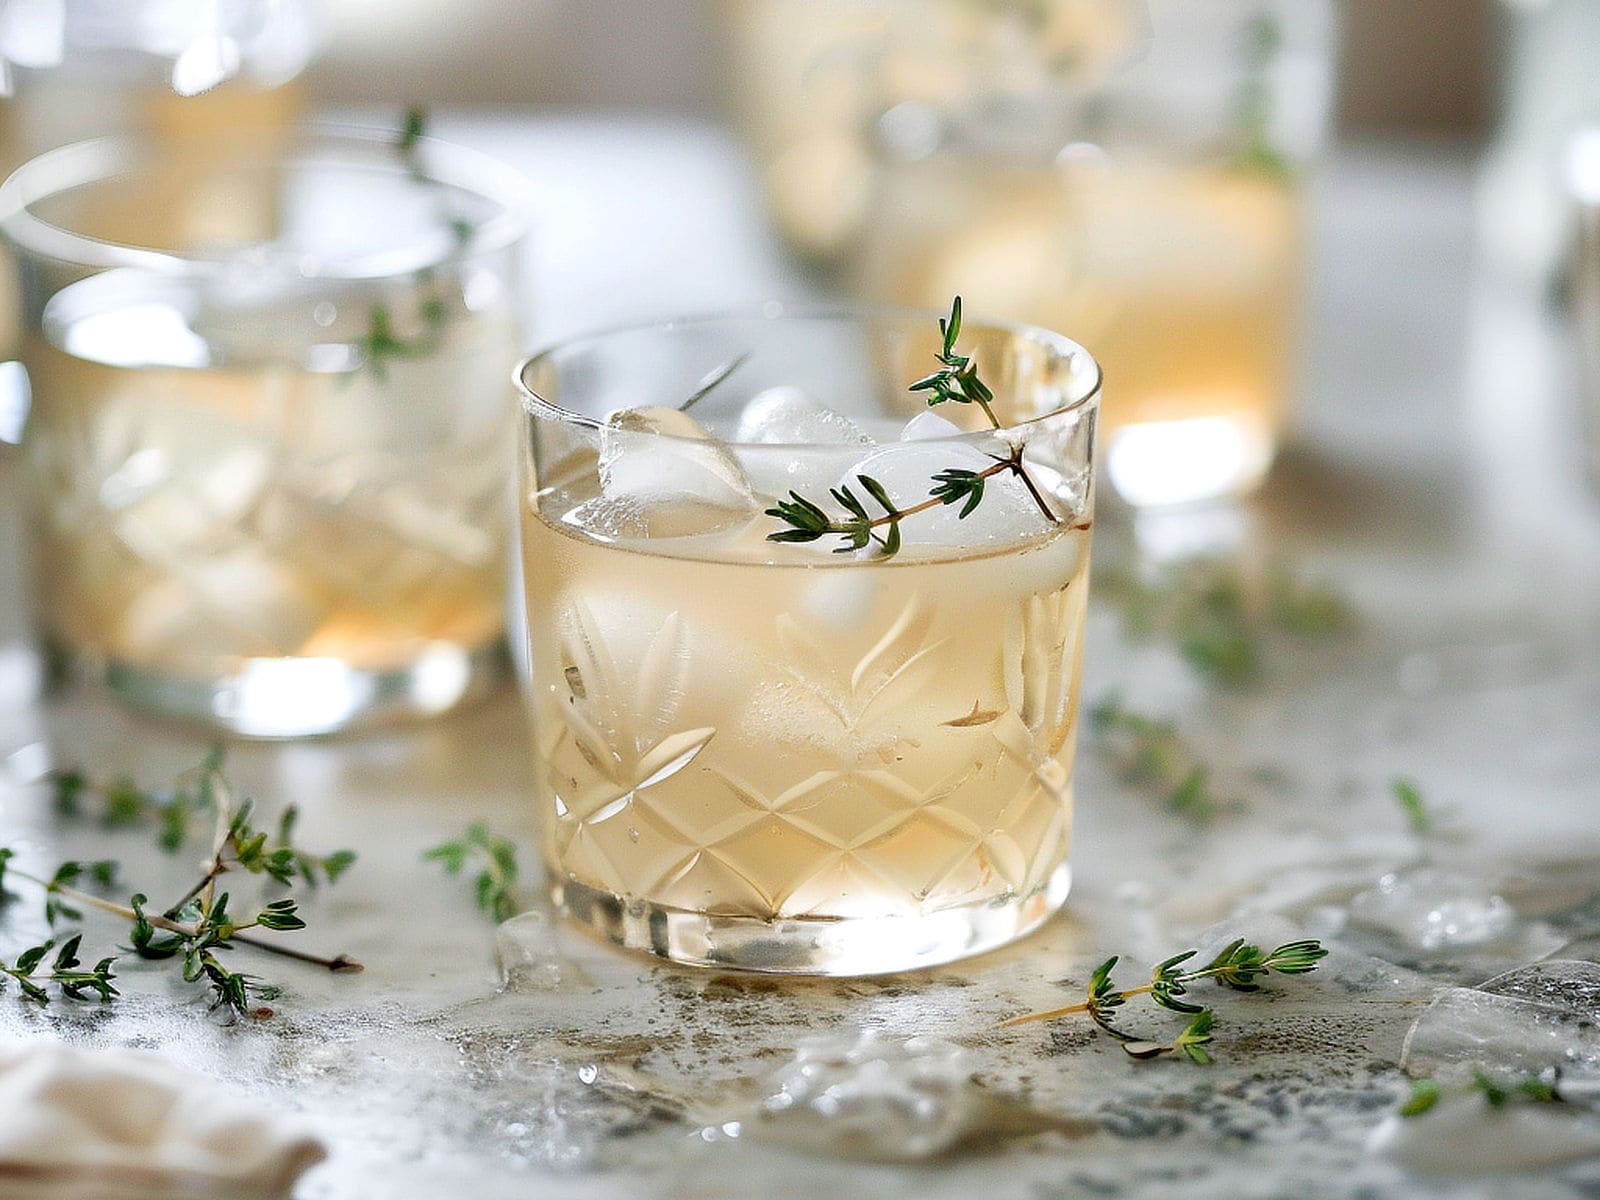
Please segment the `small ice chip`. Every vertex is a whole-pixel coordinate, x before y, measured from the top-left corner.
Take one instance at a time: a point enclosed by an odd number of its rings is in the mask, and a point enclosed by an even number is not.
[[[1402,1065],[1414,1074],[1447,1075],[1473,1068],[1525,1076],[1558,1067],[1564,1078],[1600,1081],[1600,965],[1582,962],[1548,961],[1527,965],[1489,980],[1478,988],[1448,988],[1438,994],[1409,1031],[1402,1053]]]
[[[857,424],[842,414],[825,407],[797,387],[781,386],[764,390],[747,402],[739,418],[735,441],[748,444],[832,445],[871,445],[873,440]]]
[[[972,1126],[981,1104],[970,1082],[970,1068],[958,1047],[934,1039],[889,1037],[867,1031],[854,1038],[822,1036],[801,1042],[794,1059],[771,1077],[754,1121],[744,1123],[767,1140],[850,1158],[886,1161],[912,1161],[934,1155],[954,1145]]]
[[[1519,916],[1504,898],[1471,881],[1429,868],[1386,874],[1375,887],[1353,898],[1347,910],[1352,923],[1392,936],[1408,949],[1434,953],[1458,948],[1498,944],[1515,934]]]

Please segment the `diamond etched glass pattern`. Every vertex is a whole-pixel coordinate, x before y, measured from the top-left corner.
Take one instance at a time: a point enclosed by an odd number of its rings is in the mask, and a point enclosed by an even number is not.
[[[1034,892],[1067,852],[1070,765],[1059,758],[1071,727],[1083,590],[1069,584],[1047,595],[1025,597],[1004,618],[1005,637],[987,664],[961,628],[979,614],[940,612],[915,590],[858,654],[817,640],[787,611],[772,619],[766,660],[751,637],[744,671],[771,675],[784,698],[785,718],[754,739],[725,738],[685,700],[716,685],[697,676],[739,666],[738,646],[722,659],[691,654],[684,616],[676,609],[649,623],[618,608],[607,625],[579,598],[558,618],[561,670],[546,687],[553,739],[544,752],[553,804],[550,849],[567,874],[593,887],[674,907],[765,918],[845,918],[862,905],[908,913]]]

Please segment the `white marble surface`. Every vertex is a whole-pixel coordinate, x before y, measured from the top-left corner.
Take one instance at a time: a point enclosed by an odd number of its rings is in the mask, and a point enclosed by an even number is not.
[[[168,983],[166,970],[123,959],[126,997],[113,1006],[31,1008],[0,996],[0,1037],[148,1046],[316,1121],[333,1151],[298,1192],[309,1197],[822,1195],[1068,1197],[1588,1197],[1600,1190],[1595,1159],[1508,1175],[1429,1175],[1367,1146],[1408,1085],[1398,1065],[1406,1032],[1440,986],[1474,985],[1530,957],[1595,957],[1600,913],[1600,501],[1581,484],[1570,387],[1556,328],[1531,297],[1474,269],[1471,160],[1462,152],[1366,146],[1341,152],[1320,184],[1319,270],[1300,436],[1259,498],[1244,510],[1141,522],[1103,513],[1097,563],[1165,547],[1229,543],[1247,557],[1283,555],[1347,591],[1364,614],[1358,633],[1311,649],[1274,645],[1262,681],[1230,692],[1208,689],[1163,647],[1125,644],[1112,611],[1094,614],[1085,686],[1176,717],[1241,804],[1211,827],[1197,829],[1119,781],[1094,753],[1079,756],[1075,892],[1064,915],[1024,943],[960,966],[881,980],[786,982],[662,968],[532,920],[537,966],[519,986],[500,991],[492,929],[420,853],[477,817],[528,840],[530,761],[514,696],[432,726],[355,740],[235,749],[234,775],[263,801],[300,803],[306,844],[362,848],[349,879],[311,901],[305,944],[356,954],[368,969],[348,978],[269,964],[286,991],[271,1020],[224,1026]],[[460,116],[438,130],[508,157],[531,175],[547,208],[536,286],[543,332],[803,290],[784,274],[731,144],[698,125]],[[1005,1100],[1005,1118],[958,1151],[924,1164],[869,1164],[764,1141],[749,1116],[760,1086],[807,1035],[863,1029],[940,1037],[962,1048],[984,1098]],[[94,694],[34,695],[13,553],[6,553],[0,658],[0,832],[36,861],[110,852],[157,888],[179,883],[189,865],[162,862],[144,837],[62,825],[41,789],[18,782],[47,760],[159,782],[196,760],[206,739],[127,715]],[[1323,972],[1252,997],[1220,996],[1216,1064],[1136,1063],[1081,1022],[996,1030],[1002,1017],[1074,998],[1093,963],[1117,951],[1142,967],[1197,940],[1214,945],[1236,932],[1264,942],[1320,934],[1336,948]],[[1499,939],[1430,953],[1383,932],[1373,889],[1388,871],[1424,883],[1426,866],[1480,901],[1496,891],[1516,915]],[[1402,773],[1450,811],[1446,838],[1414,839],[1386,789]],[[0,936],[7,951],[38,931],[33,904],[11,905]],[[3,464],[7,547],[17,546],[13,464]],[[91,922],[91,938],[121,939],[116,925]]]

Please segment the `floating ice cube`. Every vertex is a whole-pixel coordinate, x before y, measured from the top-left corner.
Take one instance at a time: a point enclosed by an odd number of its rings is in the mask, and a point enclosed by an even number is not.
[[[616,529],[615,536],[666,537],[677,537],[715,532],[744,524],[759,510],[749,480],[731,452],[688,415],[671,408],[643,408],[614,412],[601,432],[599,471],[603,499],[611,506],[604,513],[587,514]]]
[[[966,519],[959,518],[962,504],[940,505],[901,522],[902,537],[908,545],[945,546],[981,546],[987,543],[1014,543],[1045,533],[1051,525],[1016,474],[1006,470],[985,480],[983,500]],[[857,477],[865,475],[881,483],[898,508],[905,509],[929,499],[937,473],[956,468],[980,472],[995,466],[996,459],[971,443],[909,443],[880,447],[861,458],[840,479],[836,486],[848,486],[875,515],[879,507],[867,496]]]
[[[779,386],[763,390],[746,403],[739,418],[735,440],[740,443],[869,445],[873,440],[857,424],[842,414],[827,408],[796,386]]]
[[[1473,1068],[1524,1075],[1558,1067],[1565,1078],[1600,1079],[1600,965],[1571,961],[1543,961],[1498,976],[1477,988],[1450,988],[1440,992],[1408,1032],[1401,1063],[1411,1073],[1450,1076]]]
[[[246,655],[279,656],[297,653],[322,621],[325,612],[311,591],[290,569],[247,547],[225,554],[171,563],[172,575],[143,588],[128,605],[115,635],[117,644],[131,657],[171,657],[185,664],[209,664],[214,657]]]
[[[963,432],[960,427],[942,416],[930,410],[924,410],[909,420],[901,431],[899,437],[901,441],[914,441],[960,437]]]
[[[629,498],[598,496],[584,501],[567,510],[561,517],[562,522],[597,540],[609,542],[649,538],[649,527],[643,506]]]
[[[271,458],[265,447],[237,443],[211,455],[180,457],[177,448],[151,446],[132,455],[118,472],[104,480],[101,497],[117,512],[116,525],[120,537],[136,554],[157,564],[185,554],[218,549],[239,537],[238,524],[261,497],[271,474]]]
[[[741,466],[759,496],[771,499],[785,498],[792,492],[823,500],[839,478],[854,466],[863,451],[860,446],[823,447],[819,446],[800,448],[786,445],[742,444],[735,449]]]

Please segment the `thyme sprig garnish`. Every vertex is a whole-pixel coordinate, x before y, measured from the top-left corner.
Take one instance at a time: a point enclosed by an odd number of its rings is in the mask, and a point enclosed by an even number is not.
[[[832,535],[842,539],[834,553],[850,553],[875,545],[881,558],[890,558],[902,548],[901,522],[920,513],[946,505],[960,505],[958,519],[968,518],[984,499],[986,481],[1001,473],[1013,473],[1021,482],[1046,519],[1053,524],[1060,521],[1025,467],[1022,445],[1014,445],[1004,454],[985,452],[994,464],[982,469],[952,468],[935,473],[927,498],[902,509],[879,480],[865,474],[856,474],[856,481],[869,500],[883,511],[874,513],[848,484],[829,489],[830,497],[843,514],[831,514],[818,503],[794,491],[764,511],[788,527],[767,535],[767,540],[779,543],[807,543]],[[931,407],[944,403],[977,404],[995,430],[1002,428],[991,406],[995,394],[979,377],[976,358],[957,352],[962,322],[962,300],[956,295],[948,318],[939,319],[942,346],[936,356],[942,367],[910,385],[908,391],[929,393],[926,403]]]
[[[449,306],[437,292],[424,296],[417,308],[422,330],[407,337],[397,332],[390,308],[381,302],[369,306],[366,332],[352,343],[361,354],[361,365],[379,383],[387,383],[391,366],[397,361],[427,357],[439,350],[449,317]],[[393,149],[409,176],[419,185],[430,187],[435,183],[428,175],[422,162],[422,144],[428,130],[429,114],[425,107],[413,105],[405,110]],[[438,221],[450,233],[458,249],[470,242],[475,234],[474,224],[449,212],[441,195]],[[430,266],[416,271],[414,278],[419,288],[427,289],[433,283],[435,271]]]
[[[426,134],[429,117],[428,109],[419,105],[411,105],[403,112],[400,130],[395,143],[396,153],[413,179],[424,182],[428,179],[420,161],[419,153],[422,140]]]
[[[423,858],[428,861],[437,861],[451,875],[461,875],[469,864],[478,868],[474,881],[474,894],[477,907],[498,921],[505,921],[519,912],[514,893],[519,874],[514,843],[509,838],[491,831],[480,821],[469,826],[461,837],[424,851]]]
[[[975,356],[963,356],[956,351],[962,323],[962,301],[959,295],[954,297],[949,317],[938,320],[943,348],[936,354],[942,368],[909,385],[909,392],[930,392],[927,402],[930,407],[946,402],[978,404],[994,429],[1002,427],[990,407],[995,394],[978,376]]]
[[[1210,821],[1237,803],[1218,796],[1212,789],[1209,768],[1199,759],[1172,721],[1143,714],[1126,707],[1117,695],[1109,695],[1089,709],[1089,723],[1093,745],[1114,764],[1124,782],[1157,795],[1170,811],[1198,822]]]
[[[1155,965],[1148,983],[1130,988],[1117,988],[1111,976],[1121,956],[1109,957],[1091,973],[1084,1002],[1012,1018],[1001,1023],[1002,1028],[1084,1014],[1100,1029],[1117,1040],[1132,1057],[1146,1059],[1177,1053],[1200,1065],[1212,1061],[1208,1051],[1215,1020],[1213,1010],[1187,999],[1189,985],[1209,979],[1223,987],[1240,992],[1258,992],[1261,980],[1272,974],[1297,975],[1313,971],[1327,952],[1318,940],[1309,939],[1286,943],[1267,953],[1240,938],[1228,943],[1212,959],[1197,967],[1186,967],[1198,954],[1197,949],[1179,953]],[[1157,1006],[1192,1018],[1176,1037],[1167,1042],[1152,1041],[1121,1028],[1116,1022],[1118,1012],[1131,998],[1147,994]]]
[[[367,332],[354,342],[366,368],[379,383],[387,382],[390,370],[395,362],[426,357],[436,352],[440,346],[444,328],[448,322],[448,311],[445,301],[436,294],[423,298],[418,310],[422,325],[421,331],[409,337],[397,333],[389,307],[379,303],[369,307]]]
[[[355,853],[345,850],[326,855],[309,854],[292,842],[297,810],[291,805],[283,812],[274,835],[254,827],[252,801],[236,801],[223,769],[223,752],[215,750],[170,793],[151,792],[125,780],[99,786],[75,769],[52,775],[57,811],[70,819],[86,817],[91,801],[100,804],[100,820],[115,826],[156,825],[161,847],[176,851],[189,839],[193,818],[209,814],[213,828],[211,852],[201,878],[164,912],[149,912],[147,895],[136,892],[125,905],[79,888],[80,880],[108,888],[117,881],[114,861],[64,862],[47,876],[17,869],[11,848],[0,848],[0,896],[7,878],[29,882],[43,892],[45,918],[52,926],[81,919],[88,907],[118,916],[130,924],[132,951],[144,959],[179,959],[185,983],[204,983],[212,992],[213,1006],[243,1016],[258,1012],[258,1003],[279,995],[278,989],[255,976],[229,969],[218,956],[242,945],[342,972],[361,970],[361,964],[343,954],[330,958],[298,950],[247,931],[291,932],[306,928],[295,898],[273,899],[244,919],[231,914],[229,893],[216,891],[217,880],[232,871],[264,876],[280,884],[334,882],[355,862]],[[103,1001],[118,993],[100,988],[94,980],[108,975],[116,956],[107,957],[91,972],[74,974],[80,933],[67,940],[74,962],[61,964],[60,994],[80,999],[93,990]],[[23,988],[24,997],[43,1003],[49,998],[41,980],[31,979],[43,958],[30,949],[7,974],[23,970],[35,986]]]
[[[1559,1091],[1559,1074],[1552,1071],[1508,1081],[1497,1079],[1480,1069],[1474,1069],[1470,1077],[1460,1085],[1448,1088],[1432,1078],[1415,1079],[1410,1094],[1397,1110],[1399,1116],[1407,1118],[1419,1116],[1431,1110],[1451,1091],[1464,1095],[1479,1093],[1491,1108],[1501,1108],[1513,1103],[1562,1103],[1566,1100]]]

